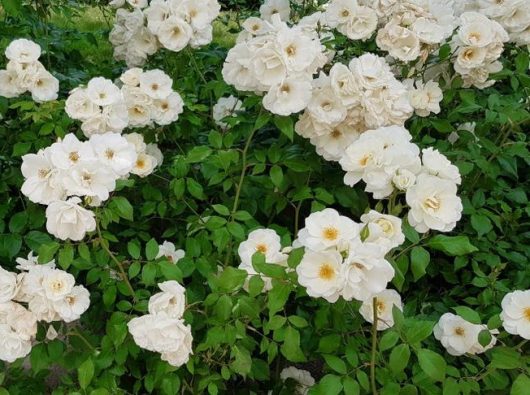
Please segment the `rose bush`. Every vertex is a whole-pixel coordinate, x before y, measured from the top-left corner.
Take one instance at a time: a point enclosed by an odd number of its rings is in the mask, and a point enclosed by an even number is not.
[[[526,394],[530,379],[530,303],[528,167],[530,13],[523,0],[419,1],[247,1],[136,0],[90,1],[0,0],[0,123],[2,176],[0,180],[0,394],[142,394],[146,393],[337,394]]]

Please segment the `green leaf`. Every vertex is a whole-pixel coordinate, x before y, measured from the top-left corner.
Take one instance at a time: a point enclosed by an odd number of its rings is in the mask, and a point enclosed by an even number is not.
[[[219,288],[224,291],[233,291],[238,288],[242,286],[248,274],[246,271],[238,269],[231,267],[226,267],[222,272],[218,278],[219,284]]]
[[[284,341],[280,348],[281,353],[291,362],[302,362],[307,361],[300,347],[300,335],[298,331],[294,328],[288,325],[285,330],[285,336]]]
[[[248,374],[251,370],[252,364],[252,360],[249,351],[245,348],[241,346],[235,345],[232,349],[232,356],[234,360],[230,365],[233,370],[238,373],[244,376]]]
[[[51,237],[47,234],[42,232],[36,231],[30,231],[24,236],[24,240],[30,249],[34,251],[38,251],[39,247],[43,244],[44,244],[48,243],[52,241]],[[1,240],[1,236],[0,235],[0,240]]]
[[[411,352],[409,346],[406,344],[400,344],[393,349],[390,355],[389,360],[389,366],[395,375],[396,374],[403,371],[407,367]]]
[[[340,374],[344,375],[348,372],[347,371],[346,365],[344,361],[338,357],[333,355],[328,355],[324,354],[323,356],[328,366],[335,371]]]
[[[111,202],[112,206],[115,207],[115,210],[119,216],[127,220],[132,221],[133,221],[133,208],[129,201],[125,197],[117,196],[119,197],[114,197]]]
[[[274,119],[274,123],[277,128],[292,141],[293,141],[294,130],[293,125],[293,121],[289,116],[285,117],[275,116]]]
[[[483,215],[473,214],[471,217],[471,223],[472,227],[476,230],[479,236],[480,237],[490,232],[493,228],[491,221],[487,216]]]
[[[274,315],[275,313],[283,308],[289,297],[291,290],[291,286],[286,284],[280,283],[276,283],[273,287],[268,293],[268,297],[267,306],[269,310],[269,315]]]
[[[414,280],[415,282],[426,274],[426,268],[430,261],[430,255],[428,251],[422,247],[417,246],[412,249],[411,254],[411,270],[413,274]]]
[[[145,250],[147,260],[151,261],[155,259],[159,252],[159,246],[156,240],[152,239],[147,242]]]
[[[66,244],[60,251],[59,249],[58,259],[58,263],[61,268],[65,270],[70,266],[73,261],[74,257],[74,250],[71,244]]]
[[[2,0],[1,2],[3,6],[4,9],[8,15],[14,16],[18,16],[22,11],[22,2],[19,0]]]
[[[340,393],[343,388],[343,385],[340,377],[332,374],[328,374],[322,378],[319,383],[317,387],[316,393],[320,395],[336,395]]]
[[[345,395],[359,395],[360,393],[360,387],[357,381],[355,381],[352,377],[346,376],[342,379],[343,390]]]
[[[477,312],[466,306],[457,306],[459,307],[454,307],[453,309],[459,316],[468,321],[474,324],[481,324],[481,320],[479,315]]]
[[[54,257],[59,248],[60,248],[60,244],[56,242],[50,242],[52,243],[45,244],[41,246],[38,250],[38,259],[39,263],[47,263],[54,259]]]
[[[489,330],[483,330],[479,333],[478,340],[480,345],[484,347],[488,346],[490,344],[492,337],[492,336]]]
[[[226,206],[218,204],[213,204],[212,207],[217,213],[224,216],[228,216],[230,215],[230,211]]]
[[[451,256],[459,256],[468,254],[479,250],[471,244],[467,236],[452,236],[438,235],[429,240],[428,245],[432,248],[443,252]]]
[[[9,228],[10,232],[15,233],[19,233],[23,230],[26,225],[28,221],[28,216],[26,212],[20,212],[15,214],[11,217],[11,218],[9,222]]]
[[[191,178],[186,178],[186,185],[188,190],[192,196],[200,200],[204,200],[206,197],[204,194],[203,187],[198,182]]]
[[[417,353],[419,364],[423,371],[430,377],[434,380],[440,382],[444,381],[446,368],[447,365],[443,357],[437,353],[433,351],[425,349],[419,349]]]
[[[527,395],[529,391],[530,387],[530,377],[525,374],[520,374],[515,380],[511,388],[510,395]]]
[[[155,263],[149,262],[143,266],[142,273],[142,280],[144,284],[148,285],[152,285],[155,283],[155,279],[157,274],[157,267]]]
[[[22,240],[20,235],[14,234],[2,234],[0,237],[0,256],[11,259],[15,257],[18,253],[22,245]]]
[[[272,181],[275,186],[280,187],[283,180],[283,172],[281,167],[277,165],[273,165],[270,171],[270,176]]]
[[[86,389],[92,380],[94,375],[94,365],[93,361],[90,358],[86,360],[79,366],[78,371],[78,378],[80,386],[82,389]]]
[[[516,369],[524,365],[524,360],[521,359],[521,355],[514,349],[502,346],[498,346],[493,348],[491,353],[492,357],[491,366],[495,368],[502,369]]]
[[[187,155],[186,161],[189,163],[196,163],[201,162],[207,158],[212,152],[212,151],[209,147],[205,146],[197,146],[192,149]]]
[[[130,241],[129,241],[127,245],[127,249],[130,256],[135,259],[139,259],[141,255],[141,247],[139,241],[135,239]]]
[[[430,336],[432,334],[433,328],[435,323],[430,321],[407,320],[405,323],[405,335],[406,339],[409,344],[413,344],[418,343]]]

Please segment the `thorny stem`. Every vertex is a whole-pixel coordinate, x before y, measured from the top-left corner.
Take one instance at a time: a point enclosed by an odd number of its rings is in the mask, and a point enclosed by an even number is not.
[[[375,296],[373,299],[373,321],[371,333],[372,339],[371,350],[370,373],[370,377],[372,393],[374,395],[378,394],[376,385],[375,372],[375,363],[377,348],[377,325],[378,321],[377,312],[377,299]]]
[[[107,253],[117,266],[118,267],[121,279],[124,281],[132,296],[134,301],[136,301],[135,291],[132,286],[124,269],[123,265],[115,256],[109,248],[106,240],[103,238],[99,220],[96,223],[97,232],[100,243],[102,247]]]

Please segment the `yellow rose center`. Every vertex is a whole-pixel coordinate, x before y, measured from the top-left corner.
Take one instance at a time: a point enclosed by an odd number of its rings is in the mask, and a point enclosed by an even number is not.
[[[72,151],[74,152],[70,152],[69,156],[68,156],[70,161],[75,163],[80,159],[79,155],[77,151]]]
[[[322,234],[325,239],[328,240],[332,241],[337,239],[339,233],[337,229],[333,227],[326,227],[325,229],[324,227]]]
[[[454,329],[454,331],[455,335],[460,336],[464,336],[465,334],[465,329],[461,327],[458,327]]]
[[[524,309],[524,316],[526,320],[530,322],[530,307],[528,307]]]
[[[320,278],[327,281],[332,280],[335,276],[335,272],[333,268],[330,264],[326,263],[322,264],[319,270],[319,278]]]
[[[260,252],[264,254],[267,252],[267,246],[264,244],[258,244],[256,247],[256,251]]]

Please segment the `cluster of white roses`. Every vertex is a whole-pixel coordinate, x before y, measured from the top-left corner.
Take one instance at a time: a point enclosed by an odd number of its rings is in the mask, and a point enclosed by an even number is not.
[[[405,239],[401,229],[401,219],[394,216],[381,214],[373,210],[363,215],[359,224],[333,210],[329,208],[312,214],[306,219],[305,228],[301,229],[292,246],[282,248],[279,235],[273,229],[259,229],[251,232],[246,240],[239,245],[238,252],[241,261],[239,268],[249,273],[244,289],[248,289],[248,281],[254,276],[260,276],[264,282],[263,291],[272,290],[272,279],[256,271],[252,264],[252,256],[257,253],[263,254],[267,264],[276,264],[287,268],[288,254],[295,248],[304,247],[304,256],[296,269],[299,284],[304,286],[310,297],[321,297],[332,303],[336,302],[341,295],[345,300],[357,299],[363,302],[359,313],[369,322],[373,322],[373,303],[375,297],[377,310],[377,330],[389,329],[394,323],[392,313],[393,305],[402,310],[401,296],[394,290],[385,289],[394,276],[394,269],[384,257],[390,250],[402,244]]]
[[[203,46],[211,42],[213,29],[212,24],[220,12],[220,5],[217,0],[204,0],[199,2],[192,0],[152,0],[149,5],[146,1],[127,1],[133,8],[132,12],[122,7],[117,11],[114,26],[110,34],[109,38],[114,47],[114,57],[118,60],[125,60],[129,67],[140,66],[144,64],[148,56],[153,54],[161,47],[176,52],[180,51],[189,45],[193,48]],[[125,1],[115,1],[113,5],[117,8],[125,5]]]
[[[348,66],[341,63],[334,64],[327,76],[323,73],[313,81],[313,92],[306,110],[295,125],[295,129],[298,134],[309,139],[316,147],[318,153],[328,160],[339,161],[344,154],[345,148],[358,139],[361,134],[367,130],[390,125],[402,125],[413,114],[413,109],[409,102],[407,88],[395,78],[385,60],[375,55],[368,53],[352,60]]]
[[[499,330],[489,330],[491,337],[489,344],[485,346],[481,345],[478,339],[480,332],[488,330],[487,325],[475,324],[471,323],[459,316],[449,313],[444,313],[434,328],[434,335],[442,344],[450,355],[459,356],[465,354],[477,354],[482,353],[493,347],[497,341],[494,335],[498,334]],[[505,295],[502,301],[502,311],[500,315],[504,329],[509,333],[514,335],[518,335],[525,339],[530,339],[530,290],[520,291],[518,290]]]
[[[295,246],[301,246],[305,248],[304,256],[296,269],[299,283],[306,288],[308,295],[314,297],[321,297],[333,303],[341,296],[346,300],[366,301],[384,290],[395,274],[393,267],[385,258],[386,253],[405,242],[401,227],[401,220],[395,216],[381,214],[373,210],[361,217],[361,225],[342,215],[333,209],[328,208],[311,214],[305,221],[305,227],[299,231]]]
[[[159,125],[168,125],[177,120],[179,116],[183,111],[184,103],[180,95],[172,89],[173,81],[168,75],[161,70],[157,69],[147,71],[143,71],[138,68],[134,68],[125,72],[120,78],[121,82],[124,84],[121,89],[124,98],[128,113],[130,127],[138,127],[149,126],[155,123]]]
[[[323,66],[327,63],[328,59],[324,52],[325,48],[320,42],[317,31],[300,24],[290,27],[280,19],[279,13],[271,15],[271,22],[259,18],[251,17],[243,23],[244,30],[240,33],[236,45],[229,51],[224,64],[222,72],[225,81],[240,90],[266,93],[263,99],[263,106],[272,113],[283,115],[288,115],[304,110],[311,100],[313,75]]]
[[[186,305],[185,288],[175,281],[166,281],[158,285],[162,292],[152,295],[149,300],[148,307],[149,314],[134,318],[128,323],[128,328],[136,344],[141,348],[161,354],[161,359],[176,367],[187,363],[192,352],[192,343],[193,339],[190,326],[185,324],[183,317]]]
[[[460,17],[460,25],[451,43],[451,46],[456,55],[454,62],[454,68],[456,72],[462,76],[464,87],[474,86],[480,89],[490,86],[494,84],[494,80],[488,80],[489,74],[502,71],[502,64],[498,59],[502,53],[504,48],[503,43],[509,41],[509,36],[502,26],[498,23],[477,12],[465,12]]]
[[[477,11],[498,22],[508,33],[511,41],[521,46],[526,45],[530,45],[530,11],[526,0],[505,0],[501,1],[495,0],[473,0],[468,2],[470,10]]]
[[[445,0],[418,0],[409,2],[388,2],[380,1],[375,5],[384,26],[377,33],[376,42],[379,48],[388,52],[390,56],[401,61],[410,62],[419,59],[422,63],[426,60],[429,54],[438,49],[440,44],[452,35],[456,22],[452,3]]]
[[[363,5],[359,5],[356,0],[332,0],[327,5],[324,15],[325,21],[327,26],[340,32],[352,40],[365,40],[371,37],[378,25],[378,16],[374,9]]]
[[[162,164],[162,154],[155,145],[146,146],[141,135],[134,133],[123,136],[116,133],[92,135],[89,140],[82,142],[73,134],[68,134],[62,139],[35,154],[24,155],[21,170],[25,180],[20,190],[33,202],[48,205],[46,212],[47,221],[46,225],[48,232],[63,240],[69,239],[76,241],[83,239],[86,233],[95,230],[96,224],[93,212],[81,206],[81,197],[86,197],[86,202],[92,206],[97,206],[109,198],[109,193],[115,190],[117,179],[128,177],[130,173],[144,177],[151,173],[157,165]]]
[[[16,274],[0,268],[0,360],[12,362],[29,354],[37,332],[37,321],[51,322],[58,321],[71,322],[77,320],[88,308],[90,304],[89,290],[80,285],[75,285],[75,278],[70,274],[55,267],[54,261],[40,265],[37,262],[38,257],[34,257],[31,251],[27,259],[17,258],[17,267],[22,273]],[[25,304],[27,308],[21,304]]]
[[[424,149],[420,160],[420,149],[411,141],[412,137],[404,127],[391,126],[367,131],[346,148],[344,155],[339,162],[346,173],[344,179],[345,184],[352,186],[363,180],[366,184],[365,190],[372,193],[375,198],[380,199],[388,197],[396,190],[406,192],[406,201],[410,208],[408,216],[409,223],[419,232],[425,233],[430,229],[447,232],[453,229],[461,216],[462,206],[461,200],[457,195],[457,186],[461,181],[459,170],[442,154],[432,148]]]
[[[27,39],[16,39],[9,44],[5,51],[5,55],[9,59],[5,70],[0,70],[0,96],[8,98],[16,97],[28,91],[32,93],[32,99],[37,102],[43,102],[55,100],[58,96],[59,86],[59,81],[49,72],[45,68],[38,60],[41,54],[41,49],[39,45]]]
[[[167,125],[177,120],[183,109],[183,101],[179,94],[172,89],[173,80],[161,70],[157,69],[144,71],[138,68],[132,68],[121,75],[120,80],[123,85],[121,89],[111,81],[102,77],[97,77],[90,80],[86,87],[78,87],[71,92],[65,104],[65,110],[71,118],[82,121],[81,128],[85,135],[89,137],[94,134],[102,134],[108,132],[121,133],[127,126],[136,127],[149,126],[155,123],[162,125]]]
[[[121,133],[128,125],[129,121],[128,114],[123,95],[119,88],[111,80],[101,77],[91,78],[86,87],[78,87],[71,91],[65,103],[65,110],[69,117],[73,119],[82,121],[81,128],[87,138],[95,134],[101,134],[109,132]]]

